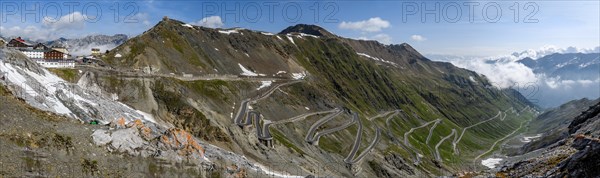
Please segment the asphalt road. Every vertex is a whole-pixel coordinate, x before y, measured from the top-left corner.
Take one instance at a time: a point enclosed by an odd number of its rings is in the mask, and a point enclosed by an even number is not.
[[[434,123],[434,125],[430,128],[428,136],[426,140],[426,145],[428,145],[431,138],[432,134],[434,130],[437,126],[440,122],[441,124],[441,120],[438,120],[440,121]]]
[[[305,141],[309,142],[310,144],[314,144],[315,142],[313,135],[315,135],[316,129],[327,122],[328,122],[334,118],[342,113],[342,109],[338,109],[338,111],[334,113],[326,115],[326,116],[320,119],[312,125],[309,129],[305,138]]]
[[[352,149],[349,154],[344,160],[345,163],[351,164],[353,163],[353,159],[355,156],[360,146],[360,144],[362,136],[362,129],[363,127],[361,122],[359,118],[358,121],[358,128]],[[353,113],[353,117],[358,118],[358,114],[357,113]]]
[[[322,131],[316,133],[312,140],[312,143],[318,143],[319,140],[321,136],[327,135],[341,130],[345,129],[350,126],[358,122],[358,118],[353,117],[352,121],[346,123],[340,126],[332,128]]]
[[[454,129],[452,129],[452,132],[447,136],[443,138],[436,144],[435,149],[435,156],[436,160],[440,161],[441,162],[442,160],[441,155],[439,153],[439,147],[444,141],[448,139],[452,136],[456,134],[456,130]]]
[[[498,117],[502,114],[502,111],[498,111],[498,114],[495,116],[483,121],[477,123],[470,126],[466,127],[463,128],[461,133],[459,137],[456,141],[452,143],[453,145],[454,154],[457,154],[458,152],[457,148],[456,147],[462,138],[466,130],[470,128],[478,125],[489,121]]]
[[[289,82],[278,84],[271,88],[261,95],[259,95],[257,99],[252,99],[248,98],[241,101],[234,119],[234,123],[241,127],[249,125],[254,124],[256,128],[256,133],[258,138],[264,140],[273,140],[269,130],[269,126],[274,123],[268,120],[263,120],[260,113],[257,111],[248,111],[248,104],[257,102],[259,100],[266,98],[272,94],[276,90],[280,87],[283,86],[296,83],[301,82],[301,80],[296,80]]]

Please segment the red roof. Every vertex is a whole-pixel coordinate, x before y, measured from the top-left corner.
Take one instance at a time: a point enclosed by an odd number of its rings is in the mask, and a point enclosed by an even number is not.
[[[29,46],[31,46],[31,44],[27,42],[23,39],[20,37],[16,38],[13,39],[15,40]]]

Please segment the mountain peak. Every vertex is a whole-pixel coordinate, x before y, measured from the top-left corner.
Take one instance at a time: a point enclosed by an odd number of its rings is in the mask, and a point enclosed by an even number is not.
[[[390,48],[402,53],[403,54],[411,54],[418,58],[426,58],[415,49],[410,45],[406,43],[401,43],[403,44],[395,44],[389,45]]]
[[[292,26],[288,27],[279,33],[280,34],[297,33],[301,33],[318,36],[336,36],[333,34],[321,27],[316,25],[306,24],[299,24]]]

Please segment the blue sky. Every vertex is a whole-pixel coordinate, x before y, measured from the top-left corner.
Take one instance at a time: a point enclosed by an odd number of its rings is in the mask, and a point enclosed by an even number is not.
[[[0,34],[4,36],[26,36],[33,39],[44,40],[60,37],[77,37],[93,34],[114,34],[121,33],[134,36],[150,28],[165,16],[194,24],[225,28],[238,27],[273,32],[278,32],[287,27],[298,23],[317,24],[338,35],[351,38],[372,39],[385,43],[408,43],[421,52],[427,54],[440,54],[482,56],[504,55],[528,49],[537,49],[544,46],[551,45],[562,48],[573,46],[580,48],[593,48],[600,45],[600,1],[527,1],[428,1],[424,3],[417,1],[228,1],[224,2],[187,0],[183,1],[168,1],[164,0],[144,1],[19,1],[3,0],[0,4]],[[519,9],[518,22],[514,22],[515,9]],[[432,14],[422,14],[424,8],[431,10]],[[497,9],[501,9],[501,15],[496,18]],[[200,20],[210,16],[206,22]],[[524,19],[528,19],[531,23],[524,23]],[[459,8],[461,15],[456,17]],[[68,6],[75,6],[71,11]],[[472,19],[469,12],[474,12]],[[437,15],[439,22],[434,21]]]

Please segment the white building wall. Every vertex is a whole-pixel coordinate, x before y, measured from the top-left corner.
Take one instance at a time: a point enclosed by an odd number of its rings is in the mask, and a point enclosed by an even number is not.
[[[37,60],[35,61],[43,67],[48,68],[74,68],[75,66],[75,61],[56,62],[53,61]]]
[[[44,53],[43,52],[31,51],[22,51],[22,53],[24,53],[28,58],[35,59],[40,59],[44,57]]]

